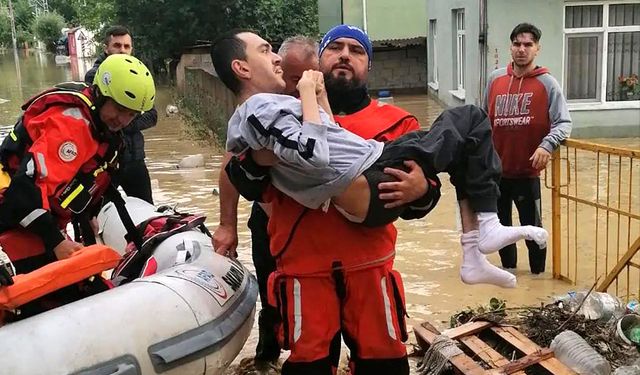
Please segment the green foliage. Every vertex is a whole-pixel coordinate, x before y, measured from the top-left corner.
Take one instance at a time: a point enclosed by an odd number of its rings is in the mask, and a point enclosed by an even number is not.
[[[186,130],[189,137],[196,140],[205,142],[212,146],[224,148],[224,141],[226,138],[227,117],[222,107],[215,103],[209,103],[205,106],[198,103],[191,97],[187,96],[180,96],[178,103],[183,110],[181,114],[187,125]]]
[[[230,5],[227,9],[229,16],[229,22],[219,31],[224,31],[232,27],[248,28],[254,30],[267,40],[274,42],[280,42],[290,36],[298,34],[313,36],[318,36],[318,14],[317,1],[307,0],[238,0]]]
[[[49,12],[40,15],[35,21],[34,26],[34,32],[38,39],[43,42],[48,50],[52,51],[56,48],[54,43],[62,36],[61,30],[65,25],[64,18],[56,12]]]
[[[157,66],[162,66],[162,61],[166,58],[177,58],[184,47],[196,44],[199,41],[212,40],[222,32],[235,27],[247,28],[255,30],[266,39],[273,42],[278,42],[293,34],[304,34],[314,36],[318,34],[317,13],[317,1],[311,0],[164,0],[157,1],[144,0],[110,0],[115,2],[116,16],[114,22],[129,26],[133,34],[136,54]]]
[[[28,0],[12,0],[14,14],[16,25],[16,30],[30,30],[32,26],[35,17],[32,9],[29,4]],[[4,0],[3,3],[7,3]]]
[[[10,21],[8,15],[0,11],[0,47],[9,47],[12,43],[12,39]]]
[[[81,25],[95,32],[99,32],[103,29],[113,24],[116,16],[116,5],[115,0],[71,0],[68,2],[74,5],[72,6],[76,9],[78,17],[78,25]]]
[[[56,12],[62,16],[66,22],[68,26],[79,26],[79,17],[77,4],[71,1],[65,0],[48,0],[48,5],[50,10]]]
[[[285,1],[281,0],[239,0],[229,9],[233,23],[229,26],[247,28],[254,30],[264,38],[273,41],[278,41],[282,39],[284,19],[283,8]]]
[[[302,34],[310,36],[319,36],[318,15],[318,1],[300,0],[285,0],[283,6],[283,31],[286,37],[298,34]]]
[[[34,41],[34,38],[33,33],[30,29],[18,28],[17,27],[16,33],[17,33],[16,37],[19,48],[26,42],[30,43]]]
[[[18,45],[22,45],[24,42],[28,42],[33,40],[31,31],[34,18],[33,10],[29,5],[28,0],[13,0],[12,3],[13,8]],[[8,18],[8,2],[5,0],[0,0],[0,8],[7,9],[7,13],[1,12],[0,18],[6,17],[6,26],[4,24],[4,20],[0,19],[0,30],[4,30],[4,27],[9,27],[7,28],[9,35],[7,45],[11,46],[11,35],[10,22]],[[0,31],[1,34],[4,31]]]
[[[114,24],[126,25],[133,33],[136,53],[146,61],[159,67],[164,65],[163,61],[168,58],[177,58],[184,47],[196,44],[200,41],[210,41],[222,32],[235,27],[252,29],[269,41],[277,43],[294,34],[318,35],[317,0],[48,0],[51,15],[42,15],[40,20],[35,20],[33,9],[29,5],[29,0],[13,0],[19,42],[32,40],[31,30],[51,49],[53,41],[59,37],[59,27],[81,25],[99,34],[107,27]],[[0,39],[6,27],[4,21],[0,19]],[[0,0],[0,7],[6,4],[6,0]]]

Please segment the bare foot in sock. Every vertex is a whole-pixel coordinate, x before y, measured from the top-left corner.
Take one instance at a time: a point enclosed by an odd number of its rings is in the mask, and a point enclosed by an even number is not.
[[[463,251],[463,257],[460,271],[460,275],[463,282],[467,284],[490,284],[499,286],[505,288],[515,288],[517,280],[513,274],[497,267],[490,263],[486,258],[486,256],[479,251],[478,246],[479,231],[475,230],[461,235],[461,243]]]
[[[478,243],[480,251],[485,254],[493,253],[508,245],[523,239],[535,241],[541,248],[545,248],[547,243],[548,236],[548,232],[543,228],[532,226],[503,226],[500,222],[496,213],[490,212],[482,212],[477,214],[479,226],[479,239]]]

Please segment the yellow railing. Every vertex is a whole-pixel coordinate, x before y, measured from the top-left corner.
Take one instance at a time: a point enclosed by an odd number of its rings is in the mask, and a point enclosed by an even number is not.
[[[586,287],[598,282],[598,291],[606,291],[628,300],[640,296],[640,150],[613,147],[577,140],[568,140],[554,153],[551,168],[551,186],[545,174],[545,183],[551,190],[552,200],[552,231],[553,277]]]

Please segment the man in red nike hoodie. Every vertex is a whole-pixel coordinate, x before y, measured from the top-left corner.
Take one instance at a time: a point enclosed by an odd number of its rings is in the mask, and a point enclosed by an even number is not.
[[[521,23],[514,28],[510,35],[512,62],[505,68],[498,69],[490,75],[484,95],[483,106],[488,113],[492,124],[494,145],[502,161],[503,173],[500,188],[501,196],[498,202],[498,214],[502,225],[512,225],[512,201],[514,201],[519,214],[521,225],[535,225],[541,227],[540,171],[545,168],[553,151],[570,135],[572,123],[565,98],[557,81],[549,74],[548,69],[536,65],[534,61],[540,49],[541,32],[536,26],[526,23]],[[533,241],[525,241],[529,252],[529,261],[531,272],[537,274],[545,272],[546,248],[542,249]],[[500,250],[502,266],[507,269],[516,269],[517,258],[516,245],[512,244]]]

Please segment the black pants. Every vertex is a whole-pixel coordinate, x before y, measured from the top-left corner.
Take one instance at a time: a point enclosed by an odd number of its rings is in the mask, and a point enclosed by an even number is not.
[[[378,204],[372,200],[378,199],[377,184],[389,178],[382,172],[385,167],[404,168],[403,164],[404,160],[414,160],[419,164],[428,178],[447,171],[455,188],[459,200],[468,199],[474,212],[497,212],[497,202],[500,195],[499,182],[502,170],[500,160],[493,145],[491,126],[486,113],[477,106],[467,105],[445,110],[434,122],[429,131],[417,131],[409,133],[385,145],[383,152],[379,159],[363,173],[369,183],[371,191],[370,213],[373,207],[382,207],[384,202]],[[376,214],[393,216],[401,214],[380,209]]]
[[[501,223],[506,226],[512,226],[512,202],[514,202],[518,211],[521,225],[531,225],[542,227],[541,216],[541,202],[540,179],[537,177],[533,178],[522,178],[516,179],[502,178],[500,185],[501,196],[498,202],[498,215]],[[545,272],[546,248],[541,249],[535,241],[526,241],[526,245],[529,253],[529,261],[531,272],[535,274]],[[517,248],[515,244],[511,244],[499,251],[503,268],[516,268],[517,262]]]
[[[269,237],[267,232],[268,216],[258,203],[254,203],[252,209],[251,215],[248,221],[248,226],[251,232],[252,244],[252,257],[255,268],[256,276],[258,282],[259,292],[262,308],[258,317],[259,338],[256,350],[256,360],[272,361],[277,359],[280,354],[280,347],[277,340],[276,333],[276,326],[279,321],[278,311],[275,307],[268,304],[268,298],[267,283],[269,275],[276,270],[276,264],[274,259],[271,254],[269,244]]]
[[[136,197],[145,201],[151,204],[153,204],[152,192],[149,172],[145,163],[144,160],[130,160],[123,163],[122,164],[115,180],[116,186],[120,185],[128,196]]]

